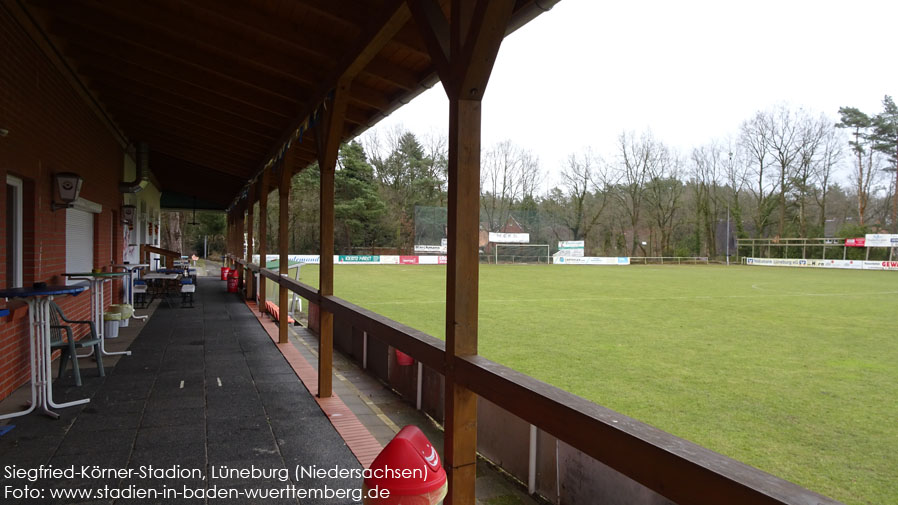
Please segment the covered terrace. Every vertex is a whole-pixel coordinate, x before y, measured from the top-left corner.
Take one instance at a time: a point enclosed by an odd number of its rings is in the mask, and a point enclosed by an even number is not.
[[[53,248],[68,248],[65,238],[50,244],[40,234],[68,226],[50,210],[52,173],[64,171],[82,172],[86,196],[114,210],[95,219],[95,266],[115,262],[128,247],[118,210],[123,197],[149,185],[159,189],[162,208],[208,208],[227,212],[229,260],[241,273],[241,295],[265,307],[264,283],[278,283],[281,308],[291,290],[318,306],[317,378],[305,380],[320,400],[332,397],[335,327],[367,342],[369,338],[412,356],[435,382],[440,405],[434,412],[446,431],[442,459],[450,481],[445,504],[474,504],[478,449],[507,436],[530,461],[523,471],[509,470],[536,491],[564,503],[826,504],[836,502],[478,356],[478,260],[481,104],[503,37],[551,8],[554,0],[338,0],[205,0],[103,1],[2,0],[0,35],[7,49],[0,57],[1,103],[11,111],[0,126],[0,170],[20,183],[27,201],[21,217],[24,263],[4,276],[7,287],[57,279],[65,270]],[[428,87],[440,84],[449,98],[449,215],[446,278],[446,341],[439,340],[339,298],[333,291],[334,175],[338,148]],[[281,269],[286,269],[287,202],[291,177],[313,162],[320,166],[320,288],[314,289],[252,263],[253,254],[268,255],[266,201],[275,190],[280,204]],[[207,321],[202,340],[205,349],[219,347],[253,371],[279,363],[275,343],[258,343],[247,335],[259,324],[230,309],[236,299],[201,291],[203,314],[227,312],[241,321],[225,330]],[[102,388],[149,390],[140,380],[112,382],[146,359],[167,360],[150,335],[168,331],[168,348],[186,364],[195,353],[185,348],[199,340],[188,335],[199,318],[166,309],[153,315],[130,358],[124,358]],[[323,464],[345,457],[322,413],[313,421],[296,416],[268,417],[271,426],[280,425],[296,445],[320,438],[328,443],[309,446]],[[525,429],[482,433],[484,401],[492,414],[500,410]],[[579,488],[562,492],[559,445],[572,448],[567,466]],[[309,404],[290,386],[275,396],[289,414]],[[6,348],[28,331],[20,314],[3,334]],[[206,429],[203,448],[234,439],[233,434]],[[220,416],[239,418],[240,407],[220,409]],[[287,325],[279,326],[279,344],[289,343]],[[20,385],[25,377],[17,363],[11,382]],[[260,229],[254,229],[254,203],[260,202]],[[538,468],[537,451],[555,464]],[[261,357],[251,365],[245,342]],[[172,415],[191,416],[186,403]],[[76,298],[67,308],[86,310]]]

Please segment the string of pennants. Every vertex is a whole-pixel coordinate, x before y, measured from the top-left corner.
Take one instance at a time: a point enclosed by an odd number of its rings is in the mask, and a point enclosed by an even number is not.
[[[311,128],[317,125],[321,118],[322,112],[327,110],[327,100],[332,100],[334,92],[330,92],[324,101],[311,113],[306,117],[288,138],[284,144],[279,148],[274,156],[267,161],[262,170],[253,177],[243,189],[239,196],[235,199],[229,207],[228,211],[232,210],[237,204],[241,200],[248,198],[250,187],[255,184],[258,179],[264,171],[276,166],[281,162],[294,142],[302,142],[304,134]]]

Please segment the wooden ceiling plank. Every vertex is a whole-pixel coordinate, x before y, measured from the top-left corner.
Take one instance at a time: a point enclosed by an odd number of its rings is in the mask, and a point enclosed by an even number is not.
[[[129,107],[135,104],[144,104],[154,110],[170,110],[177,113],[182,117],[194,117],[230,130],[237,131],[270,141],[279,131],[275,128],[255,123],[251,124],[246,118],[201,104],[183,99],[172,101],[156,94],[143,94],[135,93],[133,89],[125,89],[100,82],[96,82],[91,86],[102,102],[116,104],[122,107]]]
[[[150,47],[161,41],[180,47],[189,47],[200,45],[227,58],[266,68],[270,71],[303,79],[306,83],[315,83],[328,72],[329,66],[317,67],[310,62],[300,66],[295,56],[285,52],[277,45],[260,47],[257,41],[249,39],[245,30],[224,30],[198,20],[191,20],[180,13],[161,8],[159,3],[133,2],[103,2],[95,0],[79,0],[75,2],[56,2],[52,0],[28,0],[33,3],[44,6],[57,16],[74,19],[87,24],[102,32],[125,34],[134,38],[144,45]]]
[[[345,37],[339,38],[320,30],[312,31],[302,28],[290,19],[279,16],[269,16],[250,6],[247,2],[240,0],[194,0],[189,4],[191,8],[200,9],[208,16],[212,16],[254,31],[258,34],[275,39],[280,43],[288,45],[296,51],[300,51],[316,59],[322,64],[331,61],[333,57],[333,52],[328,52],[322,48],[338,48],[346,45]]]
[[[386,59],[379,57],[375,57],[364,69],[361,73],[373,75],[375,77],[388,82],[407,91],[417,89],[420,85],[420,80],[414,73],[403,68]]]
[[[105,71],[95,75],[98,79],[94,80],[90,85],[104,88],[112,88],[121,89],[126,93],[131,92],[142,97],[152,97],[164,104],[170,103],[183,108],[188,108],[192,105],[209,109],[233,116],[238,120],[250,122],[266,128],[272,128],[279,131],[288,118],[282,114],[266,111],[235,100],[208,94],[201,95],[185,92],[183,85],[163,86],[158,81],[144,79],[136,80],[126,76],[118,76]]]
[[[259,159],[257,153],[248,152],[244,149],[232,146],[226,148],[221,146],[220,140],[196,137],[185,137],[182,130],[176,130],[166,131],[165,135],[158,132],[164,127],[158,124],[148,122],[144,124],[128,124],[129,132],[134,132],[136,138],[140,138],[150,144],[162,142],[167,146],[174,148],[180,146],[187,150],[202,152],[203,155],[232,161],[236,167],[241,167],[241,173],[252,172],[245,167],[250,167]]]
[[[87,65],[111,67],[120,72],[130,71],[132,75],[141,75],[152,72],[193,85],[201,89],[237,99],[247,103],[254,100],[267,109],[292,108],[300,103],[295,99],[222,77],[210,71],[186,65],[173,60],[142,55],[132,60],[126,54],[120,54],[118,50],[99,49],[72,43],[73,49],[78,54],[73,54],[75,60],[86,59],[92,60]],[[140,65],[133,62],[140,61]],[[85,72],[89,78],[89,73]]]
[[[310,89],[308,80],[291,79],[283,74],[269,71],[266,67],[257,67],[222,56],[218,53],[201,49],[196,46],[180,45],[161,40],[154,40],[152,48],[138,43],[136,38],[121,33],[97,32],[90,28],[75,24],[69,19],[55,19],[49,26],[51,33],[67,41],[66,46],[96,51],[121,59],[136,60],[150,67],[169,68],[176,65],[191,69],[193,75],[204,75],[209,79],[227,79],[248,87],[294,100]]]
[[[208,82],[202,85],[185,78],[183,74],[176,75],[145,68],[122,59],[114,59],[114,61],[106,61],[104,65],[95,61],[80,65],[77,71],[89,77],[98,74],[104,74],[146,82],[162,89],[179,89],[178,93],[192,100],[199,100],[203,97],[211,94],[229,101],[236,101],[269,113],[278,114],[285,110],[293,110],[297,104],[282,98],[269,95],[255,94],[251,91],[233,86],[223,81],[216,81]]]
[[[189,137],[206,138],[216,138],[226,140],[229,146],[240,146],[253,151],[258,150],[264,152],[270,143],[270,138],[265,138],[254,140],[245,135],[240,134],[233,131],[226,131],[215,127],[210,123],[205,123],[188,120],[183,117],[175,116],[147,107],[136,106],[132,104],[121,104],[114,102],[106,102],[116,117],[120,117],[119,110],[122,116],[126,115],[131,120],[154,123],[173,129],[179,129],[190,133]]]

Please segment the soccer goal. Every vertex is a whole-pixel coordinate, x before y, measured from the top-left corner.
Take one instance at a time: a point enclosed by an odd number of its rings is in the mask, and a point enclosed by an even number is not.
[[[501,263],[536,264],[541,263],[550,264],[550,245],[548,244],[493,243],[494,257],[495,264]]]

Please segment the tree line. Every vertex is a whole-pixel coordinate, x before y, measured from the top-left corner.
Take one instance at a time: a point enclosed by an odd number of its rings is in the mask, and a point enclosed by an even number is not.
[[[839,108],[838,119],[781,103],[744,120],[734,136],[712,140],[683,153],[647,132],[620,132],[611,152],[597,153],[588,148],[568,156],[555,184],[546,190],[547,171],[532,151],[507,139],[483,150],[481,157],[481,227],[487,231],[504,231],[512,222],[531,234],[531,243],[555,244],[559,240],[585,240],[588,255],[673,256],[722,256],[728,238],[855,236],[896,227],[895,169],[898,164],[898,109],[890,96],[884,97],[880,112],[869,114],[852,107]],[[421,135],[399,128],[341,145],[335,177],[335,249],[341,253],[413,252],[416,241],[416,209],[445,207],[447,194],[447,140],[439,135]],[[319,170],[314,164],[293,177],[289,206],[289,250],[298,253],[318,251]],[[183,227],[185,244],[202,244],[203,235],[221,236],[221,216],[201,219],[198,227]],[[271,251],[277,247],[277,198],[269,198],[268,234]]]

